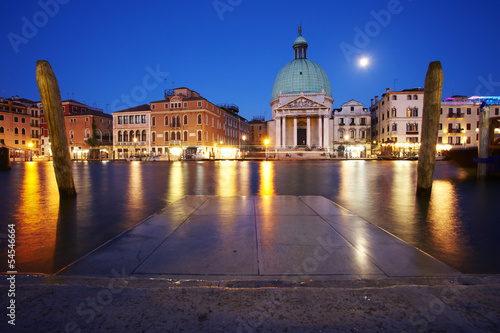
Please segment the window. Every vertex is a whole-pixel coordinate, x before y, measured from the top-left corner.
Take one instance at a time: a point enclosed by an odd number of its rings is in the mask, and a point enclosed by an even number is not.
[[[156,132],[152,132],[151,135],[151,140],[152,142],[156,142]],[[143,132],[145,136],[145,131],[143,131]],[[144,139],[143,141],[145,141]]]
[[[4,133],[4,127],[0,127],[0,133]]]
[[[197,132],[197,141],[202,141],[202,132],[203,131],[199,130]]]
[[[22,128],[21,130],[21,134],[24,135],[26,134],[26,132],[25,128]]]
[[[499,108],[495,108],[495,114],[497,117],[500,113],[500,109]]]
[[[90,136],[90,131],[87,127],[87,129],[85,129],[85,138],[89,138]]]
[[[455,141],[457,145],[460,145],[461,143],[461,138],[460,137],[456,137],[456,141]]]
[[[18,117],[14,117],[14,122],[17,122],[15,123],[19,122],[19,118]]]
[[[411,95],[407,95],[407,100],[411,100],[412,99]]]
[[[413,98],[413,100],[418,100],[418,96],[416,95],[414,95]]]
[[[0,121],[3,121],[4,120],[4,116],[2,115],[0,115]]]
[[[164,118],[164,125],[167,126],[169,125],[169,118],[170,117],[166,116]]]
[[[355,132],[356,134],[355,130],[350,130],[350,138],[354,139],[356,137]]]
[[[467,123],[466,125],[466,129],[469,130],[471,130],[471,123]]]
[[[207,114],[206,116],[206,125],[210,124],[209,123],[209,118]]]
[[[15,140],[15,143],[16,145],[19,144],[19,140]]]
[[[121,116],[116,117],[118,118],[118,124],[122,124],[123,122],[123,117]]]
[[[169,141],[169,133],[170,132],[166,131],[164,133],[164,141],[167,142]]]
[[[180,141],[181,139],[181,133],[179,130],[177,133],[177,140]]]
[[[168,109],[168,105],[170,104],[166,103],[164,105],[165,110],[166,109]]]
[[[443,108],[440,108],[440,115],[444,114],[443,113]]]
[[[409,132],[418,132],[418,124],[416,123],[408,123],[406,126],[406,131]]]
[[[121,142],[123,139],[122,132],[120,131],[118,131],[118,142]]]
[[[137,139],[137,141],[141,141],[141,134],[139,130],[137,130],[135,134],[135,136]]]
[[[86,116],[85,121],[88,122],[89,120],[88,116],[87,118]]]
[[[397,132],[397,123],[393,123],[392,126],[392,130],[393,132]]]
[[[407,110],[407,117],[418,117],[418,108],[413,108],[409,107]]]
[[[186,108],[188,107],[188,103],[186,102],[185,101],[183,107]]]
[[[344,130],[339,130],[339,137],[340,139],[344,139]]]
[[[155,104],[152,104],[151,107],[152,110],[155,110]]]
[[[135,116],[131,115],[129,117],[129,122],[130,124],[134,124],[134,117]]]
[[[201,126],[202,122],[202,115],[200,114],[198,114],[197,119],[197,124],[200,124]],[[200,103],[202,102],[197,102]]]
[[[156,121],[154,116],[150,118],[152,119],[151,120],[152,126],[156,126]]]
[[[440,144],[442,144],[442,137],[438,137],[437,143]]]
[[[181,125],[180,121],[180,117],[178,114],[176,117],[176,123],[177,127],[180,127],[181,126],[180,123]]]
[[[17,127],[15,127],[14,132],[14,134],[19,134],[19,131]]]
[[[350,108],[351,113],[352,112],[354,112],[354,108],[352,105]]]
[[[355,118],[350,118],[350,123],[348,124],[352,125],[355,125]]]
[[[77,107],[73,106],[72,109],[73,112],[77,112]]]
[[[128,124],[128,116],[124,116],[124,124]]]
[[[141,123],[140,117],[141,116],[137,115],[135,117],[135,123],[137,124]]]
[[[344,118],[339,118],[339,125],[345,125],[344,120]]]
[[[361,139],[365,139],[366,137],[366,132],[363,130],[361,130],[360,133],[360,137]]]
[[[123,134],[123,141],[126,142],[128,141],[128,133],[126,130]]]
[[[202,102],[200,101],[198,101],[197,104],[198,107],[201,107],[202,106]]]
[[[418,137],[407,137],[407,142],[413,143],[417,143],[418,141]]]
[[[21,123],[26,123],[26,118],[21,118]]]
[[[184,125],[188,125],[188,117],[189,116],[185,115],[183,117],[183,123]]]
[[[146,130],[143,130],[142,132],[142,136],[141,141],[144,141],[145,143],[146,139]]]
[[[441,130],[442,132],[443,126],[442,125],[444,124],[440,123],[439,124],[439,130]]]
[[[396,117],[397,115],[397,110],[394,106],[394,108],[392,108],[392,117]]]
[[[362,125],[366,125],[366,118],[360,118],[360,124]]]
[[[467,114],[467,115],[471,115],[472,113],[472,112],[471,108],[467,108],[467,112],[466,110]]]
[[[171,122],[170,126],[172,127],[176,127],[176,125],[175,118],[176,120],[175,116],[172,116]],[[167,121],[168,123],[168,120]]]

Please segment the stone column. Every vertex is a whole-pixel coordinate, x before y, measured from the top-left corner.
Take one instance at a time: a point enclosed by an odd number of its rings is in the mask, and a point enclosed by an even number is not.
[[[276,145],[277,147],[281,147],[281,116],[276,116],[275,124],[276,134]]]
[[[326,116],[324,118],[324,145],[327,149],[329,146],[330,141],[329,138],[329,118],[330,117]]]
[[[286,116],[283,116],[282,119],[282,143],[281,143],[283,147],[286,147],[287,143],[286,138]]]
[[[323,135],[322,120],[322,116],[320,115],[318,119],[318,147],[322,147],[323,145]]]
[[[294,116],[293,131],[294,131],[293,134],[293,146],[296,147],[297,147],[297,116]]]
[[[307,119],[307,127],[306,144],[307,146],[311,146],[311,135],[310,137],[311,131],[310,121],[310,117],[308,114]]]

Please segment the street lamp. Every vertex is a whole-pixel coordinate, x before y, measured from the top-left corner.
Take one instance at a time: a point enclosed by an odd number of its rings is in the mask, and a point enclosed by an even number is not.
[[[264,143],[266,147],[266,160],[268,160],[268,150],[269,140],[267,139],[265,139]]]
[[[32,161],[32,152],[33,144],[31,141],[28,145],[28,146],[30,149],[30,161]]]
[[[245,147],[246,135],[244,135],[242,136],[243,144],[243,159],[245,159]],[[241,152],[241,147],[240,150]]]

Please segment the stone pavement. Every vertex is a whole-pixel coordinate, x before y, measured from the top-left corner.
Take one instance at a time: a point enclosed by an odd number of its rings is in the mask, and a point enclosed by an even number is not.
[[[215,280],[234,279],[324,279],[451,276],[459,275],[457,271],[323,197],[315,196],[268,196],[246,197],[186,196],[57,273],[61,275],[94,276],[113,276],[113,271],[125,271],[125,276]]]

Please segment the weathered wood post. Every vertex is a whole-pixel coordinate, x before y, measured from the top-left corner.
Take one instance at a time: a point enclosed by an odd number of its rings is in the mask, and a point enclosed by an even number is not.
[[[483,101],[480,108],[479,127],[479,135],[478,154],[478,158],[483,160],[489,158],[489,146],[490,130],[489,126],[490,110],[489,106]],[[477,180],[484,179],[487,177],[487,170],[488,166],[487,163],[482,162],[478,162],[477,167]]]
[[[424,93],[424,101],[422,121],[421,148],[420,148],[418,164],[417,189],[416,196],[430,196],[432,187],[433,177],[435,166],[435,161],[436,149],[439,126],[440,112],[442,92],[443,76],[441,64],[438,60],[430,63],[428,69],[425,80]]]
[[[59,87],[54,73],[48,61],[38,60],[36,66],[36,78],[48,126],[49,135],[53,157],[53,163],[56,179],[61,197],[71,197],[76,196],[76,192],[72,172],[69,148],[67,138],[61,98]]]
[[[0,170],[9,170],[11,169],[10,162],[10,153],[8,148],[4,147],[0,147]]]

